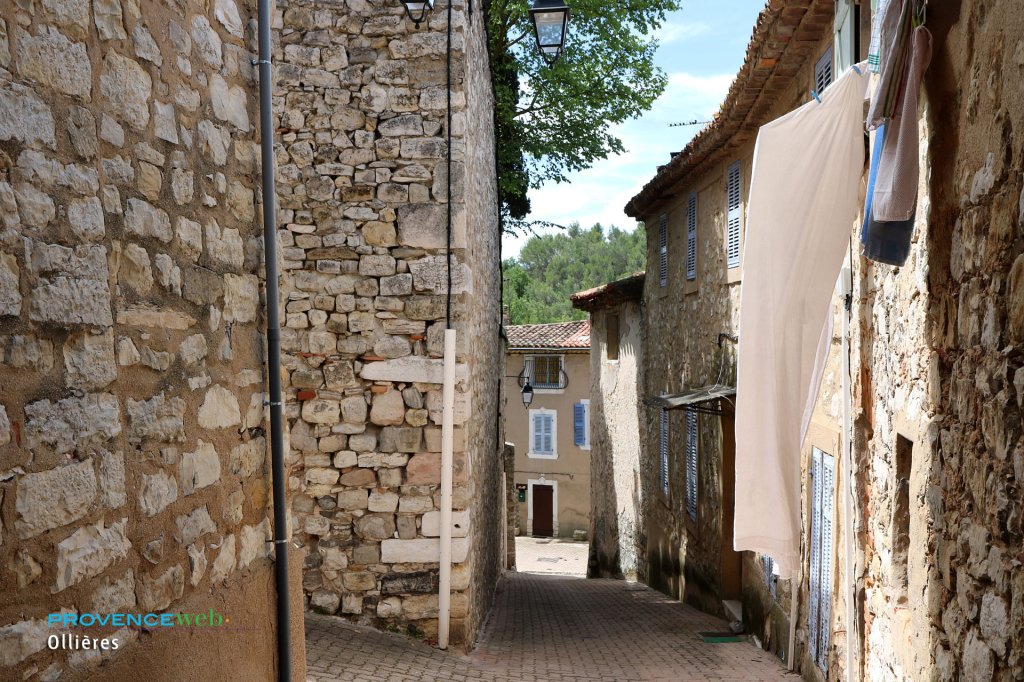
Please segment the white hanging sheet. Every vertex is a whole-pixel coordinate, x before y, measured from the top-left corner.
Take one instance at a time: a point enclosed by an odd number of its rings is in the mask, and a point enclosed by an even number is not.
[[[814,100],[761,128],[755,146],[741,289],[736,412],[736,498],[734,541],[735,550],[751,550],[769,555],[777,562],[780,576],[792,577],[799,567],[801,530],[801,448],[816,398],[830,342],[830,303],[859,207],[859,189],[864,162],[863,105],[868,81],[864,62],[858,66],[863,75],[851,68],[821,95],[821,104]]]

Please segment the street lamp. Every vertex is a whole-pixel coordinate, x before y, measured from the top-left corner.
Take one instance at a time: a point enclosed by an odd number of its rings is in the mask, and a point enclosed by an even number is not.
[[[552,64],[557,60],[564,48],[566,39],[567,25],[570,13],[569,7],[561,0],[534,0],[529,12],[534,28],[538,48],[548,64]]]
[[[428,12],[432,9],[433,0],[402,0],[410,19],[414,21],[415,27],[418,28]]]
[[[527,381],[524,385],[521,392],[521,396],[524,407],[528,409],[533,400],[534,394],[534,390],[530,383]]]

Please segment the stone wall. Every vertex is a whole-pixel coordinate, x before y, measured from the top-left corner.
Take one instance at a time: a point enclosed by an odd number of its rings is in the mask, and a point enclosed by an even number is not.
[[[590,356],[591,388],[591,462],[590,469],[591,501],[591,528],[588,567],[588,578],[621,577],[636,581],[639,569],[644,500],[637,484],[641,475],[639,422],[639,411],[644,410],[639,393],[643,335],[640,303],[630,301],[591,310],[591,352]],[[608,360],[608,315],[618,316],[618,359]]]
[[[927,103],[921,126],[925,167],[911,267],[867,269],[863,283],[861,360],[870,366],[860,373],[858,390],[864,409],[858,421],[858,453],[864,473],[865,605],[866,632],[864,675],[873,679],[1006,680],[1024,677],[1024,584],[1018,556],[1023,536],[1020,490],[1024,467],[1020,412],[1024,381],[1019,349],[1024,333],[1022,176],[1024,97],[1019,85],[1024,67],[1024,22],[1014,2],[967,2],[928,13],[937,48],[924,88]],[[898,468],[900,458],[909,459],[909,554],[902,557],[898,543],[900,510]]]
[[[274,103],[279,123],[280,229],[285,265],[286,327],[281,338],[288,375],[287,412],[295,461],[292,482],[296,527],[309,552],[303,583],[311,609],[433,637],[436,633],[440,481],[441,360],[447,305],[447,6],[439,2],[418,29],[398,1],[356,0],[344,4],[296,1],[280,4],[279,81]],[[497,222],[490,109],[491,97],[480,7],[470,17],[462,3],[453,6],[451,61],[452,95],[452,320],[459,333],[454,508],[452,639],[471,639],[501,562],[495,510],[500,510],[500,454],[496,415],[501,361],[498,334]]]
[[[197,650],[192,663],[203,662],[205,676],[274,678],[274,618],[263,384],[260,288],[261,247],[256,190],[259,176],[251,8],[233,1],[160,3],[144,0],[46,1],[0,5],[0,350],[0,593],[10,596],[0,606],[0,678],[70,679],[90,675],[101,662],[109,673],[130,657],[133,676],[160,679],[186,668],[170,634],[155,632],[142,647],[135,628],[117,631],[118,651],[51,651],[46,647],[47,613],[63,610],[78,612],[217,610],[250,630],[231,632],[231,646],[247,654],[214,657]]]

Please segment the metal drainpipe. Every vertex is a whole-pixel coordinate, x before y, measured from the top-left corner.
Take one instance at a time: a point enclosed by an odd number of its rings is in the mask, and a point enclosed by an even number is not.
[[[277,623],[278,678],[280,682],[291,682],[290,610],[288,568],[288,534],[283,432],[283,411],[281,388],[279,297],[276,215],[275,170],[273,152],[271,41],[271,0],[258,0],[258,52],[263,220],[264,261],[266,277],[268,399],[270,410],[270,429],[274,515],[275,568]]]

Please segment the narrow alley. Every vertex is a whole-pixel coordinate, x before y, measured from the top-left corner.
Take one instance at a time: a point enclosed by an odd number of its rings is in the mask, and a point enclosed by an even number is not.
[[[507,572],[498,585],[495,604],[471,654],[463,655],[453,648],[449,653],[396,633],[382,632],[330,617],[306,614],[307,675],[310,682],[406,682],[434,680],[505,682],[560,680],[564,682],[647,680],[739,680],[748,681],[789,679],[778,659],[746,642],[704,643],[701,632],[726,632],[728,624],[638,583],[607,579],[587,580],[577,576],[553,574],[550,566],[561,565],[564,572],[585,569],[586,543],[543,543],[531,538],[517,538],[517,554],[522,568],[547,572]],[[557,563],[546,561],[553,557],[565,557]]]

